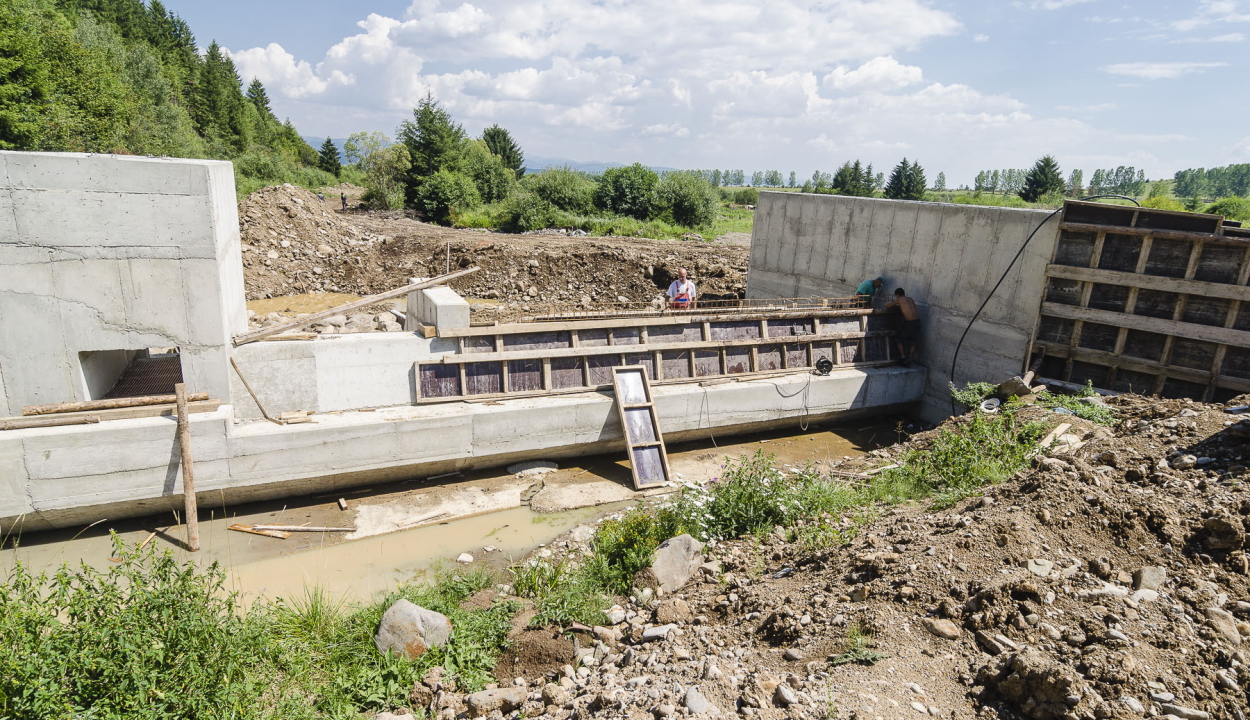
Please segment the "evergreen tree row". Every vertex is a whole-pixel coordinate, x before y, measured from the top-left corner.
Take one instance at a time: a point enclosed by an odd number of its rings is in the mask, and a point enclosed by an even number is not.
[[[146,4],[140,0],[4,0],[0,5],[0,149],[101,152],[235,160],[237,176],[278,181],[329,181],[315,170],[319,157],[290,123],[277,121],[261,82],[253,80],[245,92],[234,63],[214,41],[201,56],[190,27],[158,0]]]

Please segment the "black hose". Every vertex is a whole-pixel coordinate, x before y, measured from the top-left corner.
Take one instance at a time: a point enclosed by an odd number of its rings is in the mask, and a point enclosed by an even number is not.
[[[1001,276],[970,320],[957,344],[952,360],[950,372],[950,382],[954,384],[956,365],[962,345],[971,328],[994,294],[1001,285],[1038,230],[1056,215],[1060,213],[1065,208],[1061,207],[1051,213],[1036,226],[1026,239]],[[1105,194],[1080,198],[1084,201],[1108,198],[1115,198],[1129,200],[1140,208],[1140,204],[1134,198],[1116,194]],[[956,415],[956,403],[952,397],[951,401],[952,415]]]

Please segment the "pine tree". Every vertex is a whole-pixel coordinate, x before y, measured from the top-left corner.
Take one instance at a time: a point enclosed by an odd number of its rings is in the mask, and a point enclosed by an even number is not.
[[[845,162],[833,176],[830,185],[838,194],[853,196],[869,197],[873,195],[876,183],[871,164],[865,167],[858,158],[855,162]]]
[[[1052,156],[1046,155],[1039,159],[1028,173],[1019,194],[1021,198],[1027,202],[1037,202],[1044,196],[1051,193],[1062,192],[1064,183],[1058,164]]]
[[[332,139],[327,137],[321,146],[319,153],[319,160],[318,165],[322,170],[338,177],[341,171],[341,162],[338,149]]]
[[[263,118],[272,119],[276,119],[274,114],[270,106],[270,102],[264,87],[259,79],[254,77],[247,90],[246,95],[247,99],[254,105]]]
[[[447,111],[441,107],[431,94],[427,95],[413,111],[414,118],[403,122],[398,130],[399,139],[408,148],[412,163],[406,181],[406,201],[410,204],[415,203],[422,181],[443,169],[450,170],[454,168],[462,152],[467,136],[462,126],[455,122]]]
[[[513,139],[508,131],[497,124],[483,130],[482,140],[486,143],[492,154],[499,156],[503,161],[504,165],[513,171],[517,180],[524,176],[526,169],[523,165],[524,161],[523,153],[519,146]]]
[[[906,190],[905,187],[907,178],[910,172],[911,166],[905,157],[893,170],[884,188],[884,197],[891,199],[904,199]]]
[[[923,200],[927,185],[927,181],[923,169],[918,162],[914,162],[905,177],[904,186],[904,199],[915,200]]]

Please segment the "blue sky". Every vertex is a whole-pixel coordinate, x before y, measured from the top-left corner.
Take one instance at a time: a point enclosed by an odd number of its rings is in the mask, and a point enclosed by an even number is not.
[[[1250,161],[1250,93],[1246,92],[1250,50],[1250,0],[1127,3],[1104,0],[1023,0],[1016,2],[917,0],[829,0],[816,4],[782,0],[597,0],[366,0],[356,3],[217,0],[211,3],[170,0],[166,5],[187,19],[202,46],[214,39],[230,51],[246,82],[257,76],[265,83],[277,113],[291,118],[305,135],[342,137],[362,129],[392,132],[429,90],[473,133],[497,121],[511,131],[528,154],[682,167],[795,170],[801,178],[858,157],[885,170],[905,156],[920,161],[931,177],[944,170],[949,185],[970,184],[977,169],[1027,167],[1041,154],[1054,153],[1064,170],[1134,165],[1156,179],[1184,168]]]

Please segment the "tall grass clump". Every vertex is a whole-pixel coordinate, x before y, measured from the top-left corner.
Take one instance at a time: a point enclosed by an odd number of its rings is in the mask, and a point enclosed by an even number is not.
[[[511,567],[514,591],[519,596],[533,600],[537,613],[531,623],[535,625],[567,625],[574,621],[593,626],[604,622],[603,612],[609,606],[601,584],[585,567],[574,567],[568,560],[556,560],[534,557]]]
[[[666,507],[653,512],[642,508],[634,508],[621,517],[607,519],[601,523],[591,541],[592,555],[586,566],[587,576],[599,586],[611,592],[623,594],[630,589],[636,572],[651,565],[656,548],[666,540],[685,531],[678,514]]]

